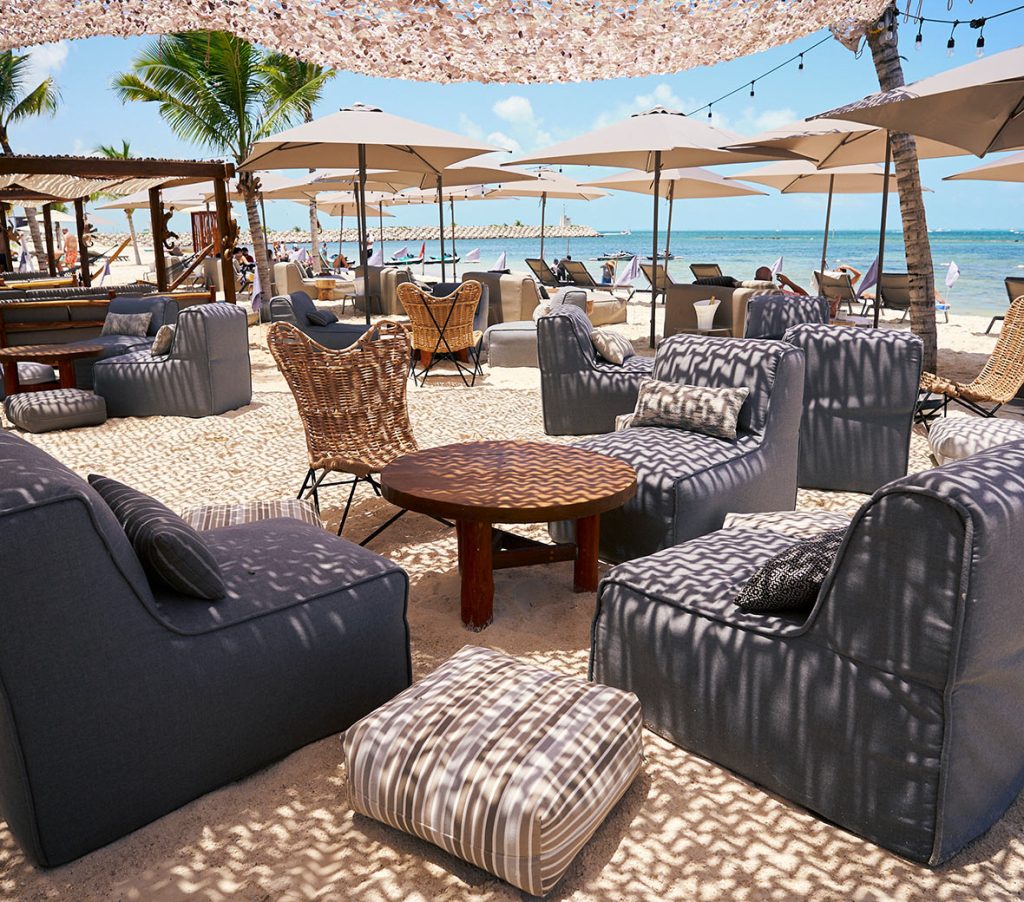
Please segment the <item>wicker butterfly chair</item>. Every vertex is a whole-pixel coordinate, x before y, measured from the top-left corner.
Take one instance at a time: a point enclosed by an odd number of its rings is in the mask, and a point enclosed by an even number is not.
[[[383,319],[361,336],[352,346],[341,350],[326,349],[290,323],[276,322],[268,330],[269,349],[294,396],[305,431],[309,468],[297,497],[311,496],[319,512],[319,490],[328,486],[349,485],[350,489],[337,534],[342,533],[358,483],[365,482],[380,496],[379,483],[372,477],[399,456],[418,450],[409,420],[407,402],[407,384],[409,341],[405,326]],[[365,545],[405,513],[403,509],[360,543]],[[352,478],[326,483],[329,473],[347,474]]]
[[[429,373],[440,359],[447,358],[452,360],[464,384],[472,386],[477,375],[481,373],[479,354],[483,333],[473,329],[474,318],[482,293],[481,283],[468,279],[447,297],[433,297],[412,283],[401,283],[397,289],[398,298],[410,319],[413,351],[412,371],[413,379],[423,385]],[[417,357],[422,365],[417,371]]]
[[[1024,384],[1024,297],[1018,297],[1009,307],[994,350],[978,376],[971,383],[961,383],[926,372],[922,374],[921,389],[924,396],[918,406],[918,419],[926,424],[937,416],[945,414],[951,400],[984,417],[993,417],[1001,406],[1011,400]]]

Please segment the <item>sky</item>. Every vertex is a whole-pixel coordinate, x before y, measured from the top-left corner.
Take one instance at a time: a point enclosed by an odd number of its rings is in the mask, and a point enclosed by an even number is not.
[[[859,58],[832,39],[806,55],[802,72],[795,62],[757,83],[751,98],[748,82],[817,41],[825,32],[753,56],[670,75],[574,84],[531,85],[433,84],[361,76],[341,71],[328,85],[315,113],[325,114],[358,102],[477,138],[516,153],[528,153],[659,104],[688,113],[742,84],[743,90],[714,107],[714,124],[748,135],[832,108],[879,89],[869,50]],[[10,137],[16,153],[91,153],[97,145],[128,140],[135,155],[208,158],[217,153],[179,140],[162,121],[154,104],[121,104],[109,88],[113,76],[129,69],[132,60],[153,38],[90,38],[31,48],[34,75],[55,77],[62,100],[57,116],[14,125]],[[979,182],[942,182],[942,177],[980,163],[967,156],[922,162],[922,182],[933,191],[925,199],[929,227],[945,229],[1007,229],[1024,227],[1024,186]],[[820,229],[826,208],[824,196],[771,194],[766,197],[681,201],[675,205],[675,230]],[[976,33],[963,24],[957,29],[954,55],[947,57],[948,26],[925,23],[921,50],[914,50],[914,25],[901,25],[901,49],[907,82],[974,60]],[[651,202],[649,197],[620,192],[595,202],[565,202],[564,211],[572,220],[606,231],[650,229]],[[455,219],[464,225],[540,221],[536,199],[459,203]],[[832,224],[837,229],[877,229],[879,197],[855,195],[835,199]],[[924,0],[924,16],[972,19],[1014,6],[1009,0],[954,0],[952,13],[944,0]],[[1018,46],[1024,33],[1023,11],[992,21],[985,30],[987,54]],[[270,228],[308,227],[308,215],[298,203],[279,201],[266,205]],[[435,207],[396,207],[388,225],[434,225]],[[565,170],[574,177],[598,179],[612,170],[591,168]],[[561,202],[549,202],[549,222],[564,212]],[[101,215],[114,221],[122,214],[109,210]],[[715,170],[728,175],[728,165]]]

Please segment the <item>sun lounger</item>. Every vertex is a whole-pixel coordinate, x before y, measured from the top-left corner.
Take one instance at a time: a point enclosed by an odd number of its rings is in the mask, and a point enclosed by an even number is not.
[[[724,274],[718,264],[698,263],[690,264],[690,269],[695,279],[719,277]]]
[[[1019,297],[1024,296],[1024,277],[1008,277],[1004,280],[1009,301],[1011,304]],[[1006,318],[1003,316],[995,316],[991,320],[986,330],[986,334],[990,333],[992,328],[997,321],[1002,322]]]
[[[667,272],[663,264],[658,264],[656,268],[658,281],[655,287],[655,268],[654,264],[648,263],[641,263],[640,266],[645,276],[655,291],[663,293],[670,287],[676,286],[675,282]]]
[[[562,287],[551,268],[543,258],[529,258],[525,261],[536,278],[543,286],[557,289]]]
[[[563,260],[561,264],[569,277],[572,286],[593,291],[601,291],[615,294],[617,289],[615,285],[598,283],[582,261]],[[625,296],[628,300],[635,293],[635,289],[622,287],[618,290],[626,292]]]
[[[846,303],[848,314],[853,315],[853,304],[860,302],[853,287],[851,277],[848,272],[834,273],[814,271],[814,276],[819,288],[819,294],[835,304],[834,308],[835,314]]]

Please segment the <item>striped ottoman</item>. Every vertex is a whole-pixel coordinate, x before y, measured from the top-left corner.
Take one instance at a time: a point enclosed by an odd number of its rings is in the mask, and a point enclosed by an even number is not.
[[[186,508],[180,512],[180,516],[193,528],[199,531],[239,525],[270,519],[283,518],[294,518],[321,528],[323,524],[312,503],[305,500],[283,499],[283,500],[234,503],[215,503]]]
[[[351,727],[342,738],[353,810],[422,838],[533,895],[549,893],[637,775],[642,765],[641,707],[635,694],[553,673],[489,649],[467,646],[432,673]]]

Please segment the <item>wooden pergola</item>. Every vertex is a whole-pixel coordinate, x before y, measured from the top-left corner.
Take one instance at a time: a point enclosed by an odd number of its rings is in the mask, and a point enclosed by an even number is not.
[[[160,292],[169,290],[166,260],[162,238],[165,220],[161,194],[162,189],[212,180],[219,238],[220,242],[231,233],[228,182],[236,174],[231,162],[155,159],[113,159],[100,157],[0,155],[0,212],[0,249],[12,260],[7,229],[6,205],[12,201],[41,204],[45,223],[49,273],[56,276],[56,261],[53,245],[51,206],[53,202],[70,201],[74,204],[77,233],[82,254],[81,283],[90,287],[91,277],[85,240],[85,203],[89,194],[99,190],[125,194],[148,188],[157,288]],[[236,301],[234,275],[230,258],[221,245],[214,248],[214,253],[219,253],[226,301]],[[75,179],[104,185],[93,184],[87,193],[76,196]],[[46,188],[37,186],[40,181]]]

